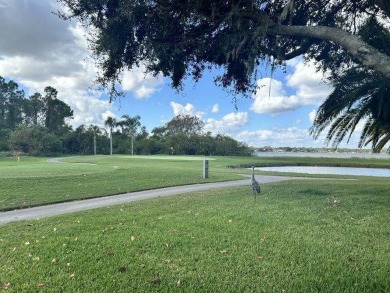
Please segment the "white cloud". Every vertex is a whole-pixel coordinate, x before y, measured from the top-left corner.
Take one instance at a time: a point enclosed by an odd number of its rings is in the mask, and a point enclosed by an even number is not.
[[[185,105],[180,104],[172,101],[170,104],[173,110],[174,114],[174,116],[183,115],[189,115],[193,116],[195,112],[195,108],[193,104],[188,103]]]
[[[268,130],[242,131],[235,136],[235,138],[246,143],[251,146],[257,147],[266,145],[274,147],[281,146],[305,146],[309,145],[313,143],[313,139],[309,135],[307,129],[302,129],[295,127],[288,128],[284,128],[282,129],[276,128]]]
[[[194,105],[190,103],[187,103],[184,105],[175,102],[171,102],[170,104],[174,112],[174,116],[181,115],[186,115],[195,116],[203,120],[205,125],[204,128],[205,132],[210,132],[214,134],[221,134],[232,135],[238,131],[247,124],[249,120],[247,112],[236,112],[230,113],[224,116],[220,120],[211,118],[204,120],[203,119],[205,112],[196,111],[196,109]]]
[[[161,89],[164,84],[164,78],[160,75],[156,76],[156,77],[151,74],[145,74],[145,66],[141,66],[138,68],[136,68],[131,71],[126,71],[123,75],[122,84],[122,88],[124,91],[128,91],[132,93],[136,99],[141,99],[148,98],[153,94]]]
[[[91,124],[96,124],[102,126],[105,120],[108,116],[115,117],[115,115],[112,111],[112,105],[108,101],[96,99],[96,98],[85,95],[80,95],[77,100],[71,99],[67,101],[64,99],[69,105],[73,109],[75,109],[75,113],[73,121],[69,122],[74,126],[82,124],[88,125]]]
[[[175,102],[171,102],[170,104],[174,112],[174,116],[181,115],[185,115],[196,116],[204,121],[204,132],[210,132],[215,135],[220,134],[232,135],[238,131],[247,124],[249,120],[247,112],[236,112],[230,113],[224,116],[220,119],[215,119],[211,118],[204,120],[203,119],[205,112],[196,111],[196,109],[194,105],[190,103],[187,103],[184,105]],[[217,108],[218,104],[215,104],[213,108]]]
[[[309,105],[319,106],[332,91],[332,86],[323,83],[323,74],[316,71],[314,64],[305,64],[302,62],[293,62],[289,65],[294,68],[294,72],[286,77],[287,83],[285,84],[278,80],[267,78],[259,79],[257,82],[259,89],[253,97],[254,101],[251,107],[251,110],[259,114],[266,113],[276,114],[287,111],[292,111],[302,106]]]
[[[309,134],[308,129],[304,129],[297,127],[289,127],[287,128],[282,128],[262,129],[251,131],[241,131],[232,135],[233,138],[254,147],[268,146],[275,147],[287,146],[292,147],[332,147],[332,144],[326,145],[325,140],[328,129],[325,129],[316,140]],[[353,134],[348,144],[346,140],[339,145],[340,148],[357,148],[360,132],[358,131]]]
[[[105,100],[101,99],[102,93],[92,88],[97,72],[94,62],[90,57],[91,53],[88,47],[83,27],[75,22],[65,22],[52,13],[60,8],[53,0],[0,0],[0,17],[2,25],[0,32],[0,71],[2,76],[12,79],[27,89],[28,94],[35,92],[42,92],[46,86],[52,86],[58,90],[58,98],[67,103],[74,111],[74,119],[68,122],[75,127],[81,124],[88,124],[92,123],[102,125],[106,113],[112,113],[112,105]]]
[[[299,107],[300,103],[298,97],[294,95],[288,96],[283,88],[283,84],[279,81],[274,79],[268,78],[264,78],[257,81],[257,84],[259,88],[254,97],[254,101],[250,109],[255,112],[260,114],[263,113],[269,113],[274,114],[279,113],[285,111],[290,111],[295,109]]]
[[[219,120],[214,119],[210,118],[205,121],[205,131],[210,132],[214,134],[223,134],[232,135],[239,130],[243,126],[247,124],[249,120],[247,112],[233,112],[235,113],[230,113],[224,116]]]
[[[59,54],[71,50],[74,38],[72,33],[69,28],[69,22],[62,21],[55,15],[52,12],[59,8],[56,4],[56,1],[40,0],[0,0],[0,16],[2,27],[0,34],[1,36],[0,41],[1,55],[20,55],[34,57],[42,59],[53,54]]]
[[[190,103],[187,103],[184,105],[172,101],[170,104],[173,110],[174,116],[182,115],[186,115],[195,116],[201,119],[202,119],[205,113],[200,111],[196,111],[196,110],[194,105]]]
[[[309,114],[309,119],[311,123],[313,123],[315,119],[317,111],[316,110],[312,110]]]
[[[306,63],[300,62],[294,65],[294,72],[287,76],[287,86],[297,89],[296,94],[304,105],[320,105],[326,98],[331,92],[333,88],[328,84],[324,83],[324,74],[316,69],[315,65],[312,63]]]
[[[219,105],[218,104],[214,104],[211,111],[213,113],[218,113],[219,111]]]

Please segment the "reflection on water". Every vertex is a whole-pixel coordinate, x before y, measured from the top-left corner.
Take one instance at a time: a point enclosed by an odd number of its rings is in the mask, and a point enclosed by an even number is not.
[[[337,158],[369,158],[386,159],[390,159],[390,155],[387,153],[374,154],[370,153],[320,153],[298,152],[257,152],[256,155],[260,157],[314,157]]]
[[[322,174],[343,175],[365,176],[386,177],[390,177],[390,169],[370,168],[363,168],[341,167],[327,167],[305,166],[286,166],[282,167],[259,167],[254,169],[263,171],[286,172],[296,173],[317,174]]]

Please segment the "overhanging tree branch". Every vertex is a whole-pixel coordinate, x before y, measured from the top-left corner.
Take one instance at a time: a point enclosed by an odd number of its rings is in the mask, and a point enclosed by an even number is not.
[[[380,52],[362,40],[357,36],[338,28],[333,27],[311,26],[288,26],[275,24],[269,28],[269,34],[298,37],[310,37],[332,42],[340,46],[346,50],[355,58],[360,61],[363,65],[380,73],[389,78],[390,78],[390,57],[387,55]]]
[[[390,1],[386,0],[376,0],[375,3],[383,12],[387,17],[390,17]]]
[[[388,0],[344,0],[337,1],[299,0],[263,0],[258,2],[250,0],[229,0],[225,1],[215,0],[142,1],[80,0],[57,0],[66,4],[72,13],[71,17],[78,17],[87,25],[98,28],[96,42],[91,45],[104,73],[99,80],[105,87],[118,81],[122,69],[131,67],[141,61],[149,62],[147,69],[156,74],[160,72],[171,77],[173,87],[180,88],[181,82],[189,71],[196,68],[192,73],[194,78],[198,79],[205,64],[214,64],[227,68],[221,84],[225,87],[232,86],[239,92],[250,91],[250,79],[256,60],[272,56],[279,60],[286,60],[308,53],[308,58],[321,58],[335,72],[353,59],[362,66],[390,78],[390,55],[368,41],[348,30],[350,24],[371,12],[383,18],[390,15],[390,5]],[[345,54],[337,54],[338,46],[344,50]],[[312,49],[318,51],[318,55],[311,54]],[[261,7],[252,5],[261,2]],[[104,16],[96,17],[99,13]]]

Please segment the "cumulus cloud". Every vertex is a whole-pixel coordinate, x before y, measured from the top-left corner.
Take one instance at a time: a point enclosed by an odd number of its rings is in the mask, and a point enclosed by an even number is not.
[[[123,75],[122,84],[122,88],[124,91],[128,91],[132,93],[136,99],[141,99],[148,98],[153,94],[161,89],[164,84],[164,80],[162,75],[156,76],[156,77],[151,74],[146,74],[144,65],[131,71],[126,71]]]
[[[197,111],[194,105],[190,103],[186,103],[185,105],[175,102],[171,102],[170,104],[173,110],[174,116],[181,115],[185,115],[196,116],[204,121],[205,126],[204,127],[205,132],[210,132],[213,134],[224,134],[231,135],[239,131],[241,127],[247,124],[249,120],[247,112],[236,112],[230,113],[224,116],[220,119],[216,119],[210,118],[203,120],[204,115],[205,117],[206,112]],[[218,104],[215,104],[213,108],[217,108]]]
[[[195,116],[201,119],[204,115],[205,113],[200,111],[196,111],[196,110],[194,105],[190,103],[186,103],[185,105],[172,101],[170,104],[173,110],[174,116],[181,115],[186,115]]]
[[[55,1],[47,0],[0,0],[0,17],[2,21],[2,30],[0,30],[0,71],[3,76],[14,80],[27,89],[27,93],[40,92],[47,86],[52,86],[58,90],[58,98],[67,103],[74,111],[74,119],[69,121],[75,127],[81,124],[88,124],[92,123],[103,124],[105,113],[112,113],[112,105],[101,98],[103,93],[93,88],[93,81],[97,74],[96,68],[86,41],[84,29],[77,22],[65,22],[52,13],[60,8]]]
[[[275,114],[287,111],[292,111],[302,106],[309,105],[319,106],[331,92],[332,88],[330,85],[323,82],[323,74],[316,71],[314,64],[305,64],[302,62],[291,62],[290,66],[293,67],[293,73],[287,76],[285,84],[278,80],[270,78],[259,79],[257,82],[259,89],[253,97],[254,101],[250,109],[258,114],[267,113]]]
[[[219,120],[210,118],[205,121],[205,131],[210,132],[214,134],[223,134],[232,135],[236,132],[243,126],[247,124],[249,120],[247,112],[234,112],[228,114],[224,116]]]
[[[53,0],[0,0],[0,16],[2,29],[0,31],[0,75],[13,80],[27,89],[28,95],[38,91],[42,93],[45,86],[52,86],[58,90],[58,98],[67,103],[74,111],[74,119],[68,122],[75,127],[81,124],[97,124],[102,125],[105,117],[113,114],[113,105],[103,98],[104,93],[94,88],[94,81],[98,72],[87,42],[85,29],[78,23],[74,21],[63,21],[52,13],[63,8]],[[124,90],[132,92],[135,98],[146,98],[158,89],[162,83],[162,77],[154,78],[144,74],[143,68],[124,73]]]
[[[309,119],[311,123],[313,123],[315,119],[317,111],[316,110],[312,110],[309,114]]]
[[[242,131],[235,136],[235,138],[246,143],[251,146],[266,146],[266,145],[275,147],[278,146],[304,146],[313,143],[313,139],[308,135],[307,129],[302,129],[295,127],[291,127],[289,128],[274,128],[270,130]]]
[[[219,105],[218,104],[214,104],[211,111],[213,113],[218,113],[219,111]]]
[[[15,56],[13,55],[36,57],[40,59],[44,59],[54,54],[59,54],[62,52],[71,51],[74,37],[69,27],[69,23],[64,21],[59,20],[57,16],[50,12],[56,11],[57,7],[55,1],[39,0],[0,0],[0,17],[2,25],[0,42],[1,54],[8,56]]]
[[[285,111],[290,111],[295,109],[300,106],[300,103],[298,97],[294,95],[289,96],[286,93],[281,82],[277,80],[269,78],[264,78],[257,81],[257,85],[259,89],[254,96],[254,101],[250,109],[255,112],[260,114],[263,113],[269,113],[273,114],[278,113]]]
[[[332,147],[332,144],[326,145],[326,136],[327,130],[323,131],[316,141],[308,132],[308,129],[304,129],[297,127],[289,127],[287,128],[282,128],[260,129],[252,131],[244,130],[232,135],[233,138],[254,147],[268,146],[275,147],[285,146],[294,147]],[[348,144],[344,141],[338,146],[342,148],[355,148],[358,146],[359,132],[353,134]]]
[[[174,114],[174,116],[181,115],[189,115],[193,116],[195,111],[195,108],[193,104],[188,103],[185,105],[180,104],[172,101],[170,104],[173,110]]]
[[[325,83],[324,74],[321,72],[316,70],[314,63],[306,63],[300,62],[294,65],[294,72],[287,76],[287,84],[289,87],[296,88],[296,94],[304,105],[320,105],[332,91],[334,89],[327,83]]]

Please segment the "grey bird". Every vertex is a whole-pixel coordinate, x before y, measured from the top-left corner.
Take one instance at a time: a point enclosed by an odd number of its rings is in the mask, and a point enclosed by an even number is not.
[[[260,195],[261,187],[260,189],[260,185],[256,180],[254,174],[254,168],[252,165],[252,173],[251,182],[250,186],[251,185],[254,196],[255,201],[256,201],[256,197],[259,193]]]

